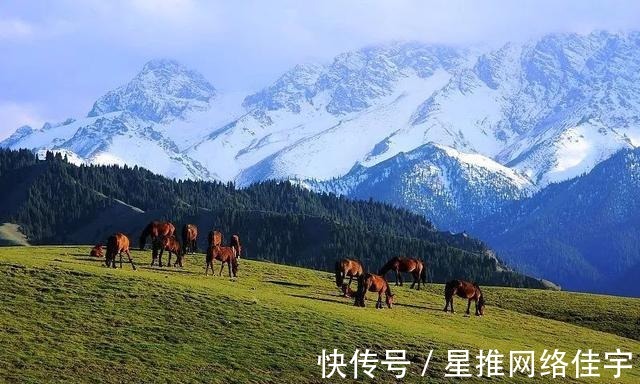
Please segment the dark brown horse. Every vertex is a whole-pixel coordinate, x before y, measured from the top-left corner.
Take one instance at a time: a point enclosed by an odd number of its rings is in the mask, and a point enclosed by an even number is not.
[[[232,234],[230,246],[234,248],[236,251],[236,255],[239,260],[241,257],[242,248],[238,234],[234,234],[233,236]]]
[[[188,252],[192,254],[197,250],[197,245],[198,229],[196,225],[192,224],[185,224],[182,229],[182,234],[183,254],[187,254]]]
[[[484,312],[485,301],[481,289],[477,284],[461,280],[453,280],[446,283],[445,288],[445,304],[444,311],[446,313],[450,304],[451,309],[451,313],[454,313],[453,301],[453,297],[457,295],[458,297],[468,299],[468,305],[466,311],[466,315],[470,315],[470,305],[473,300],[475,303],[475,316],[482,316]]]
[[[91,249],[90,254],[91,257],[95,257],[100,258],[104,256],[103,253],[103,248],[102,244],[97,244]]]
[[[364,269],[362,264],[360,261],[346,258],[336,262],[335,267],[335,276],[336,286],[342,289],[345,297],[349,297],[350,288],[353,278],[357,278],[364,274]],[[346,284],[344,284],[344,279],[349,276],[349,282]],[[345,285],[347,289],[342,286]]]
[[[421,281],[424,285],[426,282],[426,268],[424,264],[421,260],[413,258],[397,257],[393,257],[380,269],[378,274],[384,277],[388,271],[393,270],[395,274],[396,281],[395,286],[403,285],[402,273],[411,273],[413,277],[413,282],[410,288],[414,288],[417,282],[417,289],[420,290]]]
[[[221,246],[222,244],[223,238],[222,233],[216,230],[213,230],[209,232],[208,237],[208,245],[210,249],[213,246]]]
[[[171,222],[165,221],[152,221],[145,227],[141,234],[139,242],[140,246],[140,250],[144,250],[146,243],[146,239],[150,236],[152,241],[161,236],[169,236],[174,235],[175,230],[175,226]]]
[[[233,271],[233,277],[237,277],[238,263],[236,255],[235,249],[231,247],[224,247],[217,245],[208,248],[206,259],[206,264],[205,275],[209,275],[207,274],[210,267],[214,274],[213,264],[213,260],[217,260],[221,261],[221,268],[219,273],[220,277],[224,268],[224,264],[227,263],[229,270],[229,276],[231,279]]]
[[[176,260],[174,263],[174,268],[177,264],[178,266],[183,267],[184,254],[181,247],[180,243],[175,236],[171,235],[172,236],[160,236],[154,240],[153,244],[152,259],[151,266],[153,266],[156,260],[158,260],[158,266],[162,268],[162,256],[164,251],[168,251],[168,256],[167,267],[171,267],[171,262],[170,264],[172,254],[176,254]]]
[[[124,252],[127,256],[132,266],[133,270],[137,270],[130,254],[130,242],[127,236],[121,233],[116,233],[108,238],[105,262],[107,267],[111,266],[116,269],[116,263],[115,259],[118,254],[120,257],[120,268],[122,268],[122,253]]]
[[[386,304],[388,308],[392,308],[394,299],[394,297],[386,280],[381,276],[369,273],[367,273],[358,277],[358,287],[354,304],[356,306],[365,307],[365,297],[367,292],[369,291],[378,293],[378,299],[376,305],[376,309],[383,309],[382,298],[382,294],[385,293]]]

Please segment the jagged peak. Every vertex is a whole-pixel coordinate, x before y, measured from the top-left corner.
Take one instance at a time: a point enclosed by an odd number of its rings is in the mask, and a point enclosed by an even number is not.
[[[198,72],[190,69],[172,59],[154,59],[146,63],[138,74],[127,84],[109,92],[96,101],[88,116],[92,117],[107,113],[121,111],[127,111],[138,117],[158,122],[184,116],[184,112],[191,109],[206,109],[208,101],[216,95],[216,89]]]

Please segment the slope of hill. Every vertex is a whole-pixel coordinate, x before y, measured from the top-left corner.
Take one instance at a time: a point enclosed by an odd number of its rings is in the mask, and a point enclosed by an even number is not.
[[[562,322],[515,312],[523,309],[519,302],[529,300],[529,291],[483,287],[489,302],[485,316],[467,318],[462,315],[462,301],[457,301],[458,314],[443,314],[441,286],[428,286],[437,293],[394,288],[397,304],[393,309],[375,310],[371,295],[365,308],[354,308],[351,300],[340,297],[330,274],[254,261],[241,261],[238,280],[203,275],[202,255],[189,256],[184,270],[148,268],[150,252],[132,252],[140,270],[133,272],[127,264],[122,271],[102,267],[101,260],[87,258],[88,247],[32,247],[4,248],[0,255],[1,290],[0,306],[0,379],[9,382],[124,382],[155,382],[160,378],[168,382],[248,383],[263,382],[322,382],[317,356],[325,349],[345,353],[347,362],[356,348],[369,348],[383,358],[386,349],[405,349],[410,363],[405,381],[418,382],[429,350],[434,350],[424,381],[449,382],[444,376],[448,349],[469,349],[473,357],[481,349],[496,349],[507,354],[511,350],[533,350],[538,358],[544,349],[558,348],[566,353],[567,377],[551,379],[547,376],[500,378],[506,382],[593,382],[593,378],[573,380],[575,370],[570,361],[578,349],[592,348],[603,359],[604,352],[619,349],[637,354],[640,342],[611,334],[606,324],[595,325],[600,331],[591,330],[587,319],[602,317],[612,307],[628,317],[619,322],[637,321],[638,300],[550,292],[548,297],[537,297],[541,305],[548,305],[548,316],[553,318],[558,296],[571,312]],[[618,383],[637,383],[640,379],[636,358],[633,369],[623,371]],[[375,371],[376,382],[397,382],[380,363]],[[602,368],[604,360],[598,366],[603,381],[611,381],[614,371]],[[464,381],[484,383],[487,379],[473,376]],[[502,302],[501,297],[515,299],[517,303]],[[590,298],[586,306],[582,296]]]
[[[640,204],[637,197],[640,186],[640,149],[622,151],[596,166],[590,173],[566,182],[552,185],[532,197],[510,205],[498,213],[477,224],[471,232],[489,242],[511,263],[530,273],[543,275],[569,289],[591,290],[627,295],[640,296],[640,290],[635,283],[640,265]]]
[[[0,220],[17,223],[33,244],[92,242],[104,242],[107,236],[116,231],[122,231],[137,239],[145,224],[154,219],[167,218],[179,226],[190,221],[201,228],[200,247],[204,249],[207,232],[213,228],[221,229],[225,234],[241,233],[248,256],[283,263],[330,270],[337,258],[355,257],[364,261],[371,270],[377,270],[392,255],[406,254],[421,258],[429,264],[430,280],[443,281],[451,276],[465,277],[492,284],[545,288],[544,282],[511,271],[480,241],[464,235],[436,231],[424,217],[380,203],[353,201],[331,195],[314,193],[287,183],[268,182],[237,190],[233,185],[209,182],[176,182],[140,169],[99,166],[74,166],[49,152],[45,160],[39,160],[27,150],[18,152],[1,150],[0,158]]]

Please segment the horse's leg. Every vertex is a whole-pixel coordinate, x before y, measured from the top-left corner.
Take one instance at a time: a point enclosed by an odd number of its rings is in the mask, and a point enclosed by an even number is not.
[[[450,299],[450,304],[451,312],[453,315],[454,311],[454,304],[453,295]]]
[[[398,270],[394,270],[395,274],[395,286],[398,286],[399,284],[399,274]]]
[[[221,262],[221,268],[219,274],[220,277],[222,273],[224,268],[224,262]]]
[[[123,262],[122,251],[120,251],[119,253],[120,265],[121,270],[123,267]]]
[[[465,313],[466,313],[467,316],[470,315],[470,307],[472,299],[468,299],[468,305]]]
[[[231,280],[232,276],[232,268],[231,261],[228,262],[228,267],[229,277]]]
[[[413,281],[411,287],[410,285],[410,289],[413,289],[415,286],[417,281],[416,276],[416,272],[415,272],[416,270],[415,269],[412,273]],[[419,290],[419,285],[418,288]]]
[[[449,298],[445,296],[445,306],[443,310],[446,313],[448,310],[449,302]]]
[[[131,263],[133,271],[134,270],[136,270],[136,267],[134,263],[132,258],[131,257],[129,249],[128,251],[127,249],[126,254],[127,256],[130,263]]]
[[[382,291],[379,291],[378,294],[379,295],[378,297],[377,306],[375,306],[379,309],[381,309],[383,308],[382,299]]]
[[[352,282],[353,276],[354,275],[352,275],[350,276],[349,277],[348,287],[349,289]]]
[[[171,262],[172,252],[170,251],[168,251],[168,254],[167,267],[170,267],[171,265],[170,260]]]
[[[400,286],[403,286],[403,276],[401,272],[399,270],[398,274],[400,283]]]
[[[205,276],[208,276],[208,273],[209,267],[211,264],[208,260],[206,263],[205,274]],[[213,272],[213,268],[211,268],[212,270]]]

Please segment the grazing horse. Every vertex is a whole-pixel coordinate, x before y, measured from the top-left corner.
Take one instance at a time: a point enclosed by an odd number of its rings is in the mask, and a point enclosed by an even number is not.
[[[365,307],[365,296],[367,291],[376,292],[378,293],[378,299],[376,305],[377,309],[383,309],[382,298],[382,294],[385,293],[386,304],[388,308],[392,308],[394,299],[394,297],[386,280],[381,276],[369,273],[366,274],[362,275],[358,278],[358,287],[354,304],[356,306]]]
[[[209,268],[211,268],[213,274],[214,273],[213,264],[214,259],[221,261],[221,268],[219,274],[220,277],[224,268],[224,264],[227,263],[229,270],[229,276],[231,279],[233,271],[233,277],[237,277],[238,263],[234,247],[224,247],[217,245],[208,248],[206,259],[206,264],[205,275],[208,275]]]
[[[133,270],[137,270],[131,257],[129,247],[130,249],[130,242],[127,236],[121,233],[116,233],[108,238],[107,242],[107,246],[105,262],[107,267],[111,266],[116,269],[116,263],[115,259],[118,254],[120,257],[120,268],[122,268],[122,253],[124,252],[127,256],[132,266]]]
[[[454,313],[453,298],[456,295],[462,298],[468,299],[468,305],[466,311],[466,315],[470,315],[470,309],[471,301],[475,301],[475,316],[482,316],[484,312],[485,301],[481,289],[477,284],[461,280],[453,280],[446,283],[445,288],[445,306],[443,310],[446,313],[450,304],[451,308],[451,313]]]
[[[230,246],[234,248],[236,251],[236,255],[239,260],[241,258],[241,254],[242,248],[239,237],[239,235],[235,234],[233,236],[232,234]]]
[[[171,262],[170,264],[172,254],[176,254],[176,260],[174,263],[174,267],[178,265],[183,268],[184,253],[181,251],[183,250],[179,242],[175,236],[171,235],[172,236],[161,236],[154,240],[153,245],[152,259],[151,266],[153,266],[156,259],[158,259],[158,266],[162,268],[162,255],[165,250],[168,251],[168,256],[167,267],[171,267]]]
[[[384,277],[389,270],[393,270],[395,273],[396,281],[395,286],[403,285],[402,273],[411,273],[413,277],[413,281],[411,288],[413,289],[417,282],[417,290],[420,290],[420,283],[426,284],[426,268],[422,260],[413,258],[393,257],[379,270],[378,274]]]
[[[346,258],[336,262],[335,267],[335,278],[337,288],[342,288],[345,297],[349,297],[350,288],[353,278],[357,278],[364,274],[364,269],[362,263],[359,261]],[[344,284],[344,279],[348,276],[350,281],[346,284]],[[345,285],[347,289],[344,288]]]
[[[175,230],[175,226],[171,222],[165,221],[152,221],[143,230],[139,240],[140,246],[140,250],[144,250],[146,243],[146,239],[150,236],[152,241],[156,239],[159,236],[169,236],[174,235]]]
[[[216,230],[213,230],[209,232],[208,237],[208,244],[209,248],[213,247],[214,246],[221,246],[222,244],[223,238],[222,233]]]
[[[196,225],[192,224],[185,224],[182,229],[182,234],[183,254],[187,254],[188,252],[192,254],[196,251],[197,247],[197,243],[198,229]]]
[[[91,249],[90,254],[91,257],[95,257],[99,258],[103,257],[103,248],[102,244],[97,244]]]

